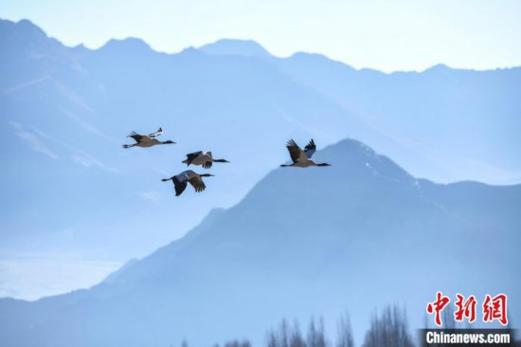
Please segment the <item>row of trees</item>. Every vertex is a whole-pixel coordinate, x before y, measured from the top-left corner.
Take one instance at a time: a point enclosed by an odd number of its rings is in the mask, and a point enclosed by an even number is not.
[[[321,319],[316,323],[314,318],[311,320],[306,336],[301,331],[298,321],[294,321],[293,326],[289,326],[288,322],[284,319],[279,325],[277,329],[270,330],[267,335],[267,347],[326,347],[326,337],[325,337],[323,320]]]
[[[306,334],[301,333],[298,321],[294,321],[292,325],[288,324],[287,320],[283,319],[277,328],[268,332],[267,337],[267,347],[355,347],[354,338],[352,330],[350,318],[348,314],[344,314],[337,320],[337,330],[335,342],[331,343],[325,332],[324,324],[322,317],[317,320],[313,318],[309,322]],[[371,319],[370,327],[363,342],[362,347],[415,347],[408,332],[407,316],[405,310],[395,305],[386,307],[380,315],[374,314]]]
[[[291,327],[286,320],[282,320],[278,327],[269,331],[267,335],[267,347],[326,347],[330,345],[326,336],[323,319],[316,320],[312,318],[309,323],[306,334],[302,334],[298,321],[295,320]],[[354,342],[349,315],[345,314],[339,318],[337,325],[337,330],[336,347],[354,347]]]
[[[349,315],[345,314],[338,319],[336,337],[333,344],[325,331],[323,318],[318,319],[312,318],[309,323],[305,332],[303,332],[298,321],[294,320],[291,324],[284,318],[276,328],[268,331],[266,339],[266,347],[354,347],[355,343]],[[406,311],[395,305],[393,306],[387,306],[379,315],[375,313],[371,318],[370,327],[365,336],[362,347],[415,347],[408,332],[408,328]],[[251,347],[250,341],[246,340],[232,340],[225,343],[222,347]],[[183,341],[182,347],[188,347],[187,341]],[[213,347],[219,347],[218,343]]]
[[[370,329],[366,334],[363,346],[368,347],[414,347],[414,344],[408,332],[408,327],[406,314],[405,310],[395,306],[391,307],[387,306],[383,311],[379,317],[375,313],[371,320]]]

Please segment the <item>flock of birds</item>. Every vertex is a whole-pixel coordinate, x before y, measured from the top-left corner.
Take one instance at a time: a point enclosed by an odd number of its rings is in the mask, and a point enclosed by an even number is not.
[[[327,163],[316,163],[311,159],[316,150],[316,145],[312,138],[303,150],[293,139],[288,141],[286,146],[289,152],[292,162],[291,164],[282,164],[281,167],[295,167],[304,168],[317,166],[320,167],[331,166]],[[205,190],[206,186],[202,178],[215,176],[209,173],[199,174],[191,170],[186,170],[169,178],[162,179],[163,182],[172,181],[174,185],[176,196],[182,195],[189,182],[197,193]],[[155,132],[145,135],[134,132],[127,136],[133,139],[136,142],[132,144],[124,144],[123,148],[139,147],[146,148],[166,144],[175,144],[176,142],[169,140],[165,141],[161,141],[156,138],[164,132],[161,127]],[[210,169],[214,163],[229,163],[229,161],[222,159],[214,159],[211,151],[197,151],[186,155],[186,159],[182,162],[188,166],[192,165],[201,166],[205,169]]]

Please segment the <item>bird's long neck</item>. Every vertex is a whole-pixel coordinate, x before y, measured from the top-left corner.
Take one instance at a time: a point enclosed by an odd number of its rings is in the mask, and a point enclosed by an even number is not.
[[[212,161],[216,162],[223,163],[228,163],[228,161],[224,159],[215,159]]]

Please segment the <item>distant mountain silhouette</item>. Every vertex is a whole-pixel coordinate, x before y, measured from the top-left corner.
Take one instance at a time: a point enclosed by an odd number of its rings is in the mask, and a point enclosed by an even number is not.
[[[6,135],[0,140],[3,147],[2,158],[10,166],[2,172],[2,201],[7,208],[0,213],[10,234],[8,241],[0,246],[5,251],[43,252],[48,251],[85,252],[106,258],[123,260],[148,253],[183,234],[215,207],[226,207],[235,203],[272,168],[288,159],[284,145],[290,137],[309,139],[312,135],[322,145],[338,140],[348,132],[359,137],[370,130],[362,122],[311,89],[298,84],[269,62],[238,55],[214,56],[192,48],[173,55],[155,52],[139,39],[112,40],[98,50],[90,50],[83,47],[68,48],[49,38],[35,26],[26,21],[17,23],[2,20],[0,102],[4,118],[0,128]],[[214,167],[211,172],[217,175],[203,195],[186,194],[176,200],[170,187],[159,180],[185,169],[184,155],[197,150],[210,150],[231,160],[234,166]],[[161,125],[165,130],[164,136],[179,143],[169,148],[121,150],[129,131],[148,132],[156,130]],[[20,211],[27,211],[32,218],[20,217]]]
[[[92,50],[82,46],[66,47],[26,19],[17,23],[0,20],[0,109],[2,114],[0,146],[0,158],[5,165],[1,175],[0,218],[5,235],[0,246],[1,253],[63,252],[121,261],[145,255],[185,233],[215,207],[230,207],[238,201],[271,169],[287,160],[284,143],[293,136],[299,143],[313,137],[321,147],[349,137],[358,139],[390,157],[416,176],[442,181],[477,179],[495,183],[519,182],[521,167],[521,148],[519,144],[521,100],[518,96],[521,68],[477,72],[438,66],[421,73],[405,72],[386,74],[372,70],[357,70],[318,54],[298,53],[288,58],[275,58],[254,41],[226,40],[172,54],[157,53],[140,39],[112,40],[99,49]],[[181,161],[186,153],[204,149],[230,159],[233,164],[212,168],[216,176],[203,194],[185,194],[176,200],[170,186],[165,186],[159,179],[185,169]],[[166,130],[163,137],[179,142],[171,148],[121,150],[129,131],[150,132],[160,126]]]
[[[183,238],[160,249],[142,260],[132,262],[94,288],[29,303],[7,299],[0,301],[0,339],[5,347],[46,346],[165,346],[185,338],[195,345],[208,345],[235,336],[251,337],[258,344],[263,342],[265,329],[283,317],[307,319],[313,314],[328,317],[349,308],[358,335],[366,328],[373,308],[392,302],[407,304],[413,328],[421,326],[426,303],[433,299],[437,289],[451,295],[460,292],[481,297],[486,293],[506,292],[513,295],[521,290],[521,283],[517,275],[519,264],[521,185],[497,187],[471,182],[442,185],[414,178],[390,160],[357,141],[345,140],[316,153],[317,159],[333,163],[330,168],[300,169],[278,168],[256,185],[239,204],[227,210],[214,210],[202,223]],[[512,297],[509,308],[510,318],[515,321],[521,310],[519,303]]]
[[[221,39],[213,43],[204,45],[197,49],[207,54],[218,55],[235,55],[255,57],[268,59],[273,57],[266,49],[256,42],[251,40],[222,39]]]
[[[278,65],[298,82],[313,88],[336,102],[348,112],[363,120],[376,131],[386,136],[390,141],[368,137],[361,139],[388,155],[417,175],[440,181],[453,181],[471,179],[499,184],[520,183],[521,172],[518,160],[521,156],[521,146],[516,134],[521,130],[521,122],[517,121],[521,110],[521,102],[516,93],[517,86],[521,81],[521,68],[502,69],[479,71],[456,69],[440,64],[421,72],[396,72],[388,74],[368,69],[357,70],[321,55],[298,53],[287,59],[278,60]]]

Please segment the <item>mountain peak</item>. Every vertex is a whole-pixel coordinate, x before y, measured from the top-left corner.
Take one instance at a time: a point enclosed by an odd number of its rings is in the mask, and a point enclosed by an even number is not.
[[[43,38],[47,38],[46,33],[39,27],[30,21],[26,19],[22,19],[17,22],[9,21],[11,20],[0,19],[0,34],[8,32],[13,32],[22,37],[24,37],[24,39],[32,37]]]
[[[143,52],[150,51],[151,47],[147,43],[141,39],[132,37],[122,39],[111,39],[100,49],[107,50],[122,49],[131,53]]]
[[[426,69],[425,72],[444,72],[450,70],[451,68],[445,64],[440,63],[435,65],[434,65]]]
[[[350,138],[346,138],[317,152],[317,157],[318,161],[324,161],[332,164],[338,170],[343,171],[344,177],[355,176],[364,180],[369,176],[377,177],[381,179],[409,184],[416,180],[410,174],[386,156],[378,153],[373,149],[367,145],[359,141]]]
[[[263,46],[256,42],[252,40],[230,39],[221,39],[217,41],[200,47],[198,49],[207,54],[214,55],[230,55],[253,56],[263,58],[268,58],[272,56]]]

